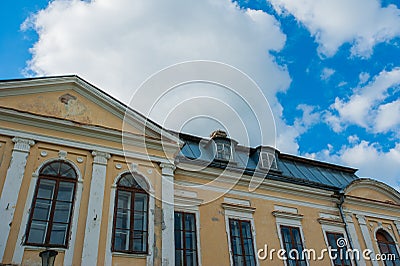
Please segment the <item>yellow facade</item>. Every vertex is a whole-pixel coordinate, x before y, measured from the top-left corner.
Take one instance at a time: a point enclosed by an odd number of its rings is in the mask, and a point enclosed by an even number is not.
[[[0,265],[41,265],[39,253],[47,248],[59,251],[54,265],[173,265],[175,260],[174,225],[170,210],[196,214],[197,260],[198,265],[234,265],[230,239],[229,218],[240,219],[251,222],[255,258],[267,244],[268,249],[283,249],[281,230],[283,224],[300,228],[303,248],[314,249],[318,252],[328,246],[326,232],[342,233],[353,249],[363,250],[372,248],[374,254],[381,254],[376,237],[378,230],[384,230],[393,239],[399,254],[400,226],[400,193],[381,182],[368,179],[356,179],[342,189],[313,186],[279,178],[265,178],[260,186],[254,191],[249,191],[248,186],[252,176],[245,173],[238,173],[229,168],[223,169],[211,165],[196,171],[190,171],[191,163],[174,160],[185,143],[174,134],[163,131],[159,126],[150,122],[146,127],[146,133],[140,129],[145,127],[145,117],[133,114],[133,118],[124,129],[129,131],[132,141],[128,148],[122,142],[123,121],[126,107],[103,92],[75,76],[6,81],[0,82],[0,196],[1,217],[5,217],[6,226],[0,227]],[[78,176],[66,247],[47,247],[43,245],[27,245],[26,233],[39,173],[43,166],[52,161],[64,161],[74,166]],[[112,237],[114,228],[116,188],[119,178],[130,171],[143,177],[149,187],[148,238],[148,249],[145,255],[112,251]],[[352,172],[348,169],[287,155],[286,159],[303,164],[335,171]],[[285,261],[278,259],[276,253],[274,259],[256,259],[256,265],[285,265]],[[318,260],[306,259],[306,265],[333,265],[330,257],[326,256]],[[382,261],[352,260],[352,265],[384,265]],[[100,200],[93,200],[95,186],[101,190]],[[172,190],[165,180],[173,180]],[[175,205],[162,202],[171,198]],[[285,156],[277,152],[277,159]],[[340,205],[341,197],[345,201]]]

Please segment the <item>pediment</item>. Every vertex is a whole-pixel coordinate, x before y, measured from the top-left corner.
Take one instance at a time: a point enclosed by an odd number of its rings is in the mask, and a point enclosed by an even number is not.
[[[55,77],[0,81],[0,108],[51,118],[74,122],[86,126],[92,126],[115,130],[122,131],[124,118],[127,111],[130,117],[128,126],[124,124],[124,130],[129,129],[129,132],[136,135],[142,135],[156,139],[161,139],[161,136],[174,143],[179,143],[179,139],[165,131],[158,125],[148,120],[144,117],[104,92],[76,76],[65,76],[61,77]]]
[[[400,204],[400,193],[394,189],[387,185],[379,181],[371,179],[357,179],[348,186],[345,190],[345,195],[350,197],[361,198],[370,200],[380,202],[396,204]]]

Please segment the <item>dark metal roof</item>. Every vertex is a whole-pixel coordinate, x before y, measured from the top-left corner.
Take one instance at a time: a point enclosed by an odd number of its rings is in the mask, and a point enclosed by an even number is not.
[[[355,175],[356,169],[314,160],[302,157],[286,154],[275,151],[275,155],[277,160],[278,170],[272,170],[268,172],[264,172],[266,179],[272,179],[276,180],[332,190],[339,190],[345,187],[353,181],[359,178]],[[207,140],[194,136],[183,134],[178,134],[185,143],[181,150],[179,158],[181,162],[208,164],[211,167],[224,168],[229,164],[214,160],[214,153]],[[252,148],[248,148],[240,146],[236,146],[233,156],[233,170],[245,170],[245,173],[250,174],[257,172],[262,173],[258,166],[259,154],[262,147]]]

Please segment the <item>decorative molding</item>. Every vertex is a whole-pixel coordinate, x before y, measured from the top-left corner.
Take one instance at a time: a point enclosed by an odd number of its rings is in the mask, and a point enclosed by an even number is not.
[[[42,157],[46,157],[48,155],[47,151],[41,151],[40,154]]]
[[[35,143],[36,142],[31,139],[27,139],[18,137],[15,137],[11,140],[15,143],[14,146],[13,150],[23,152],[29,152],[31,145],[32,147]]]
[[[316,203],[313,203],[309,201],[294,200],[284,197],[286,198],[267,195],[266,193],[249,192],[238,190],[232,189],[229,191],[229,195],[234,195],[240,197],[245,197],[261,199],[265,200],[278,202],[281,204],[286,204],[302,206],[319,209],[326,211],[337,211],[337,207],[333,207]],[[206,185],[199,183],[189,181],[175,180],[175,184],[181,186],[197,186],[201,185],[203,190],[218,192],[226,192],[227,189],[216,186],[210,185]]]
[[[120,169],[122,169],[122,165],[120,163],[116,163],[118,164],[115,164],[115,168],[119,170]]]
[[[332,219],[322,218],[318,218],[317,221],[321,224],[327,225],[331,225],[340,227],[344,227],[346,225],[339,219],[340,220]]]
[[[67,151],[61,150],[60,149],[58,155],[61,160],[65,160],[68,154]]]
[[[297,214],[289,212],[281,211],[273,211],[272,213],[275,217],[279,218],[295,220],[301,221],[303,219],[303,215],[301,214]]]
[[[234,198],[226,197],[225,196],[224,201],[225,203],[239,205],[247,206],[251,206],[251,202],[248,200]]]
[[[356,217],[358,221],[359,224],[362,225],[366,225],[366,220],[364,215],[357,214]]]
[[[82,163],[84,160],[82,157],[78,156],[76,160],[77,160],[78,163]]]
[[[400,221],[394,221],[394,223],[396,227],[398,233],[400,236]]]
[[[228,210],[233,211],[244,213],[249,213],[253,214],[255,212],[256,208],[251,206],[243,205],[229,203],[223,202],[225,203],[221,203],[221,205],[224,210]]]
[[[284,206],[278,205],[274,205],[274,210],[277,211],[285,212],[289,213],[298,214],[298,210],[297,208]]]
[[[111,158],[111,155],[109,153],[98,151],[94,151],[93,150],[92,155],[94,158],[94,162],[92,163],[99,164],[107,165],[107,160]]]
[[[174,164],[170,163],[161,163],[160,166],[162,170],[162,175],[165,176],[174,176],[174,172],[176,168],[176,166]]]
[[[104,146],[99,145],[95,145],[88,143],[78,141],[74,141],[67,139],[55,137],[51,137],[30,132],[28,133],[23,131],[0,128],[0,134],[7,136],[17,136],[23,138],[30,138],[37,142],[41,142],[59,145],[81,149],[91,151],[95,150],[100,151],[106,152],[114,155],[123,156],[127,158],[135,159],[154,162],[161,163],[169,163],[168,159],[162,157],[145,154],[129,151],[125,151],[121,149],[112,148]]]

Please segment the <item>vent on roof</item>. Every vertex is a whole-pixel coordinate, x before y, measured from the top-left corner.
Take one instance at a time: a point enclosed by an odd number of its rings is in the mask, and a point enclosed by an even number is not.
[[[276,154],[272,151],[264,151],[260,152],[260,168],[264,169],[268,169],[278,170],[277,161],[275,155]]]

